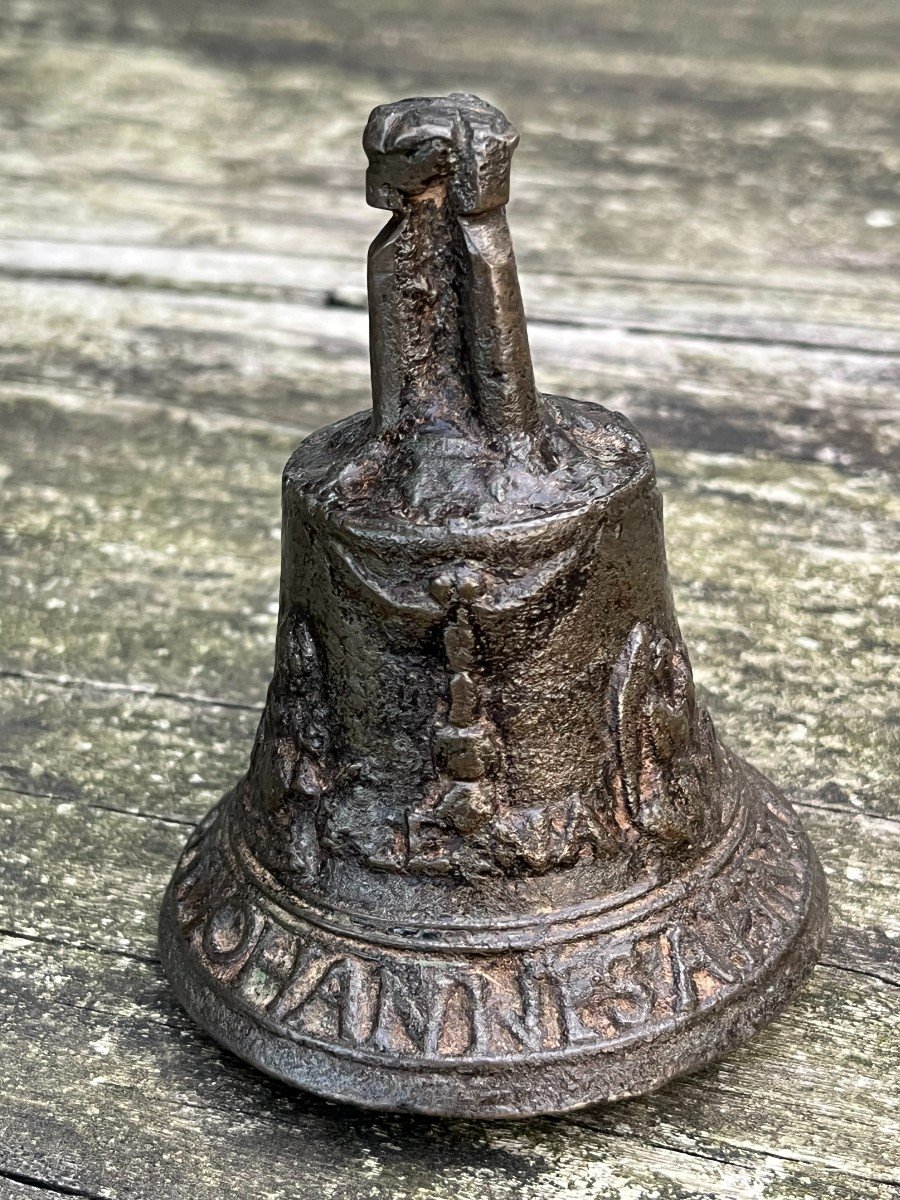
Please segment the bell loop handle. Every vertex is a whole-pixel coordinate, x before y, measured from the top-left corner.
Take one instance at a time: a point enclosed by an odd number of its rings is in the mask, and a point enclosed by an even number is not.
[[[370,116],[362,141],[369,161],[366,182],[368,204],[395,214],[369,248],[368,282],[374,430],[378,435],[409,426],[409,418],[421,418],[432,405],[456,415],[469,410],[486,433],[508,440],[538,432],[539,410],[521,295],[506,214],[511,160],[519,135],[501,112],[476,96],[455,93],[446,97],[409,99],[377,107]]]

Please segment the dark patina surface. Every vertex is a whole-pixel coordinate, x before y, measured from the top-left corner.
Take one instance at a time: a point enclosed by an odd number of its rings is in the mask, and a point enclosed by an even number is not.
[[[324,1094],[371,1106],[444,1114],[502,1116],[558,1111],[647,1091],[720,1055],[774,1015],[813,966],[826,928],[824,883],[813,851],[789,805],[765,779],[722,746],[700,702],[672,605],[653,459],[626,418],[595,405],[536,392],[505,207],[515,132],[499,111],[470,95],[380,106],[367,125],[368,199],[394,214],[370,249],[369,274],[373,408],[307,437],[285,470],[282,579],[275,670],[247,775],[216,807],[189,843],[167,893],[160,926],[164,963],[183,1003],[220,1042],[280,1078]]]

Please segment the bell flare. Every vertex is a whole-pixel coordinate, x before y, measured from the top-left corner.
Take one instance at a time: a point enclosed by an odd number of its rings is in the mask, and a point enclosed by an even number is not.
[[[723,753],[737,817],[715,848],[663,885],[648,873],[618,892],[528,916],[423,921],[396,908],[347,910],[283,884],[247,849],[231,795],[207,818],[185,850],[165,899],[159,940],[166,969],[182,1005],[218,1042],[283,1082],[366,1107],[449,1117],[509,1118],[563,1112],[649,1092],[722,1056],[776,1016],[816,963],[825,931],[825,888],[821,869],[794,814],[772,786],[741,760]]]

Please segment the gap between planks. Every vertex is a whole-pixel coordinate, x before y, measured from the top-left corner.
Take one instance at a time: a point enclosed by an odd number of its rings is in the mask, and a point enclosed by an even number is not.
[[[567,1127],[584,1129],[602,1137],[622,1138],[625,1144],[652,1145],[668,1153],[685,1154],[696,1159],[747,1169],[760,1168],[769,1156],[787,1163],[808,1166],[825,1173],[836,1180],[843,1177],[873,1184],[892,1184],[896,1181],[881,1171],[871,1171],[850,1163],[824,1162],[799,1147],[794,1152],[781,1148],[775,1150],[749,1142],[736,1130],[723,1135],[724,1145],[736,1153],[730,1158],[699,1147],[685,1148],[682,1137],[675,1135],[670,1143],[658,1138],[646,1139],[648,1120],[655,1128],[662,1129],[671,1121],[672,1113],[635,1112],[633,1107],[621,1111],[625,1124],[611,1125],[616,1119],[615,1112],[600,1112],[593,1121],[589,1114],[563,1116],[549,1122],[558,1134],[564,1135]],[[297,1132],[297,1120],[285,1122],[263,1093],[259,1093],[260,1103],[249,1110],[243,1100],[243,1092],[232,1068],[228,1073],[238,1090],[229,1098],[226,1090],[226,1104],[213,1107],[185,1097],[182,1087],[178,1089],[178,1104],[216,1116],[240,1116],[263,1125],[288,1125]],[[60,997],[59,1002],[75,1014],[83,1008],[89,1015],[111,1016],[116,1021],[130,1023],[132,1018],[123,1010],[81,1005]],[[164,1037],[174,1046],[172,1022],[156,1020],[143,1002],[142,1011],[154,1029],[165,1029]],[[196,1040],[199,1036],[183,1014],[180,1019],[185,1029],[193,1031]],[[249,1071],[248,1079],[263,1085],[263,1077]],[[690,1106],[689,1097],[676,1102],[676,1117],[679,1107]],[[168,995],[161,977],[157,971],[157,982]],[[661,1093],[664,1110],[672,1108]],[[299,1114],[315,1121],[316,1113]],[[636,1118],[637,1128],[628,1126]],[[722,1143],[713,1141],[717,1149]],[[367,1114],[358,1114],[363,1121]],[[202,1038],[204,1045],[212,1045]]]
[[[857,912],[852,907],[845,912],[839,896],[835,901],[841,922],[832,931],[822,962],[839,970],[869,977],[891,987],[900,987],[900,973],[892,969],[893,945],[883,927],[884,915],[879,921],[878,910]],[[46,944],[92,949],[115,956],[148,958],[144,952],[109,945],[102,947],[88,937],[73,935],[74,931],[52,935],[41,933],[34,929],[19,929],[10,925],[0,932],[12,937],[21,937]],[[142,823],[146,826],[163,825],[185,830],[193,828],[195,822],[188,818],[177,818],[85,800],[74,802],[77,813],[109,814]],[[36,813],[42,803],[65,805],[68,810],[73,807],[73,801],[45,793],[30,792],[10,786],[2,786],[0,793],[14,799],[37,804]],[[842,813],[844,820],[873,820],[853,813]],[[900,828],[897,822],[875,818],[895,832]],[[817,811],[814,805],[801,804],[797,806],[812,815]],[[840,862],[834,862],[833,870],[840,869]],[[152,944],[152,939],[148,939],[148,949]],[[156,961],[152,954],[148,961]],[[832,860],[826,855],[826,864]]]
[[[16,1200],[20,1197],[25,1200],[38,1193],[71,1197],[79,1197],[83,1200],[110,1200],[109,1195],[39,1178],[30,1174],[25,1174],[0,1167],[0,1180],[5,1180],[21,1186],[21,1192],[18,1188],[8,1200]]]
[[[35,672],[0,669],[0,680],[5,679],[37,683],[43,686],[71,690],[95,690],[108,693],[141,696],[199,706],[257,713],[261,711],[262,699],[258,705],[253,705],[200,694],[161,690],[150,684],[135,684],[69,676],[64,674],[54,675]]]

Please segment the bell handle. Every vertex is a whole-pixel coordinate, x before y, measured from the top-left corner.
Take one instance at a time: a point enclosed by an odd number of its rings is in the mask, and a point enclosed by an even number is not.
[[[458,298],[459,352],[466,385],[478,420],[488,432],[509,440],[538,431],[539,411],[522,300],[505,206],[508,199],[511,156],[519,136],[500,111],[475,96],[454,93],[446,97],[405,100],[375,108],[369,119],[363,141],[369,163],[367,181],[367,202],[395,214],[369,248],[368,277],[374,427],[380,435],[403,423],[409,401],[407,381],[416,375],[415,358],[434,333],[420,326],[429,318],[410,314],[410,306],[403,303],[404,272],[411,256],[420,264],[431,254],[447,257],[447,244],[436,244],[428,221],[418,219],[417,206],[432,205],[449,225],[452,263],[443,263],[444,275]],[[412,236],[418,239],[416,256],[403,255],[404,242]],[[403,326],[411,320],[421,323],[415,332]]]

